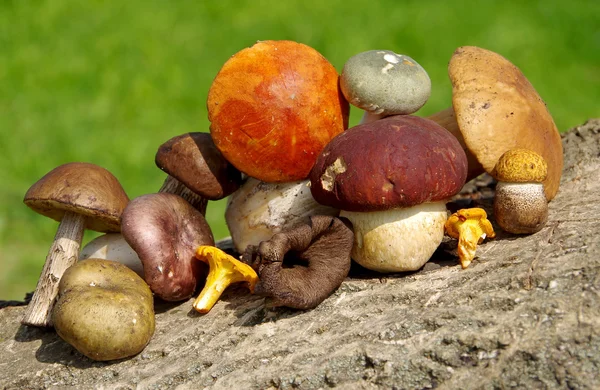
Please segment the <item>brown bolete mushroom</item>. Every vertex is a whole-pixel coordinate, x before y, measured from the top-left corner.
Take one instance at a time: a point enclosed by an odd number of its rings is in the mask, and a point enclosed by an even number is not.
[[[122,235],[139,256],[144,268],[144,279],[156,295],[166,301],[180,301],[190,298],[194,293],[198,284],[204,281],[206,274],[206,267],[195,259],[195,250],[200,245],[214,245],[214,239],[210,228],[203,215],[180,196],[167,193],[154,193],[140,196],[132,200],[125,209],[122,216]]]
[[[466,269],[474,259],[477,245],[482,243],[485,238],[495,238],[495,233],[491,224],[487,217],[487,213],[482,208],[471,208],[467,209],[461,209],[451,215],[446,222],[445,226],[446,232],[450,237],[458,239],[458,250],[459,260],[463,269]]]
[[[342,218],[318,215],[309,217],[305,223],[293,228],[274,235],[270,240],[261,242],[258,246],[249,246],[242,256],[242,261],[252,266],[259,273],[259,280],[254,289],[255,294],[272,298],[272,306],[284,306],[297,309],[311,309],[317,306],[337,289],[349,273],[351,262],[350,254],[353,241],[353,233],[348,221]]]
[[[60,222],[53,242],[50,248],[35,291],[22,320],[22,324],[36,326],[51,326],[51,312],[58,290],[58,284],[65,270],[77,261],[85,228],[103,232],[120,232],[120,220],[121,214],[129,200],[119,181],[106,169],[90,163],[75,162],[61,165],[45,175],[28,190],[24,198],[24,203],[35,211]]]
[[[524,149],[511,149],[501,156],[492,174],[497,181],[494,203],[494,216],[498,224],[503,230],[515,234],[530,234],[541,230],[546,224],[548,217],[548,202],[544,194],[544,183],[548,170],[547,165],[542,156],[532,151]]]
[[[442,241],[447,217],[446,200],[460,191],[465,182],[467,167],[466,155],[455,137],[433,121],[409,115],[396,115],[351,128],[334,138],[319,156],[311,172],[311,191],[316,201],[322,204],[341,209],[340,216],[349,219],[354,229],[354,244],[351,257],[364,267],[381,272],[395,272],[417,270],[426,263]]]
[[[232,194],[227,204],[225,215],[225,219],[231,235],[233,242],[238,253],[243,253],[248,245],[256,245],[271,238],[274,234],[305,222],[306,217],[313,215],[328,215],[335,216],[339,215],[339,210],[318,203],[313,199],[307,180],[284,183],[266,183],[253,178],[248,178],[238,191]]]
[[[216,146],[235,167],[249,176],[268,182],[290,182],[306,178],[318,154],[330,139],[348,127],[349,106],[338,87],[339,76],[332,64],[313,48],[293,41],[270,41],[262,41],[233,55],[223,66],[215,78],[209,90],[207,103],[210,131]]]
[[[365,111],[361,123],[368,123],[387,116],[401,114],[411,114],[419,110],[429,99],[431,91],[431,81],[425,69],[410,57],[387,50],[370,50],[355,55],[348,59],[344,65],[340,79],[340,87],[346,99],[353,105]]]
[[[241,172],[228,162],[216,147],[209,133],[193,132],[174,137],[160,146],[155,157],[155,164],[168,175],[159,192],[172,193],[181,196],[204,215],[208,200],[218,200],[226,197],[238,189],[242,182]]]
[[[469,159],[469,180],[484,171],[491,174],[500,156],[508,150],[516,148],[524,148],[540,154],[548,165],[548,174],[543,183],[547,200],[552,200],[558,191],[563,163],[563,151],[560,135],[552,118],[544,102],[531,84],[518,68],[499,54],[477,47],[467,46],[456,49],[447,68],[452,85],[452,103],[453,107],[429,117],[453,133],[462,144]]]
[[[144,280],[127,267],[120,263],[101,259],[86,259],[68,268],[60,282],[58,300],[52,312],[52,318],[56,332],[64,340],[90,359],[101,361],[121,359],[135,355],[143,350],[155,331],[155,319],[152,293]]]

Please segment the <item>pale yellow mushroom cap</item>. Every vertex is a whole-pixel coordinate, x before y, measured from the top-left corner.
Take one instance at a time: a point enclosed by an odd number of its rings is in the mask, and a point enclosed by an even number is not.
[[[531,150],[519,148],[515,148],[504,153],[499,159],[493,171],[493,175],[498,181],[515,183],[528,182],[534,182],[541,183],[546,179],[548,172],[547,163],[541,155]]]

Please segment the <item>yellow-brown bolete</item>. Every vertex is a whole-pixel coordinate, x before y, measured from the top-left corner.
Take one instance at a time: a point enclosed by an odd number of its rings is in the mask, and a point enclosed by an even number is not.
[[[85,228],[103,232],[120,232],[120,216],[129,200],[118,180],[107,170],[94,164],[75,162],[62,165],[49,172],[31,187],[24,196],[24,203],[35,211],[60,222],[53,242],[50,248],[35,291],[22,320],[22,324],[36,326],[51,326],[51,310],[58,292],[58,284],[65,270],[77,261]]]
[[[227,287],[231,284],[241,282],[246,282],[252,293],[258,280],[258,275],[250,266],[243,263],[219,249],[213,246],[199,246],[196,251],[196,258],[201,261],[209,265],[209,271],[204,288],[195,300],[193,304],[194,309],[200,313],[204,314],[209,312],[218,300]]]
[[[52,318],[56,332],[64,340],[90,359],[101,361],[121,359],[132,356],[142,351],[148,343],[155,330],[155,322],[153,296],[149,286],[137,274],[121,263],[100,259],[88,259],[79,262],[65,272],[60,282],[58,299],[52,313]]]
[[[480,208],[471,208],[469,209],[462,209],[451,215],[446,222],[445,227],[447,235],[458,239],[458,248],[459,260],[463,269],[466,269],[474,259],[477,245],[482,243],[485,238],[495,238],[495,233],[485,211]]]
[[[552,118],[543,100],[518,67],[497,53],[473,46],[465,46],[457,49],[453,54],[448,66],[448,71],[452,87],[452,107],[429,117],[453,133],[466,151],[469,167],[468,181],[484,171],[491,174],[500,156],[508,150],[516,148],[525,148],[536,152],[542,156],[548,165],[548,174],[543,183],[547,200],[552,200],[558,191],[563,163],[563,151],[560,135]]]
[[[532,151],[524,149],[512,149],[503,154],[496,165],[493,174],[497,181],[496,192],[494,200],[494,216],[499,226],[505,231],[516,234],[529,234],[537,232],[545,226],[548,216],[548,203],[544,193],[544,187],[543,183],[547,176],[547,165],[542,156]]]

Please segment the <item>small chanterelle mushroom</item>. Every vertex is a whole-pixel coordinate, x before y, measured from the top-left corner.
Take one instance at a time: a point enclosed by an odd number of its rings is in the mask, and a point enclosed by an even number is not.
[[[213,246],[201,246],[197,248],[195,256],[199,260],[209,265],[209,273],[204,288],[195,300],[193,304],[194,309],[203,314],[208,313],[228,286],[233,283],[246,282],[252,293],[258,280],[258,276],[254,270],[249,266],[237,260],[220,249]]]
[[[459,260],[463,269],[466,269],[474,259],[477,245],[482,243],[485,238],[495,238],[495,233],[491,224],[487,218],[487,214],[482,208],[472,208],[468,209],[462,209],[451,215],[446,222],[445,226],[446,232],[449,236],[458,239],[458,248]]]
[[[543,183],[547,175],[547,165],[542,156],[530,150],[524,149],[512,149],[503,154],[496,164],[493,174],[497,181],[496,192],[494,200],[494,216],[499,226],[507,232],[517,234],[528,234],[537,232],[545,226],[548,216],[548,203],[545,193]]]

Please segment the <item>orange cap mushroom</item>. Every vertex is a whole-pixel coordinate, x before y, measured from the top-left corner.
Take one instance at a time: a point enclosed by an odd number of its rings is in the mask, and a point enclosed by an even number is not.
[[[458,248],[459,260],[463,269],[466,269],[472,261],[475,255],[477,245],[482,243],[486,237],[495,238],[495,233],[485,211],[480,208],[471,208],[469,209],[462,209],[451,215],[445,225],[446,233],[451,237],[458,239]]]

